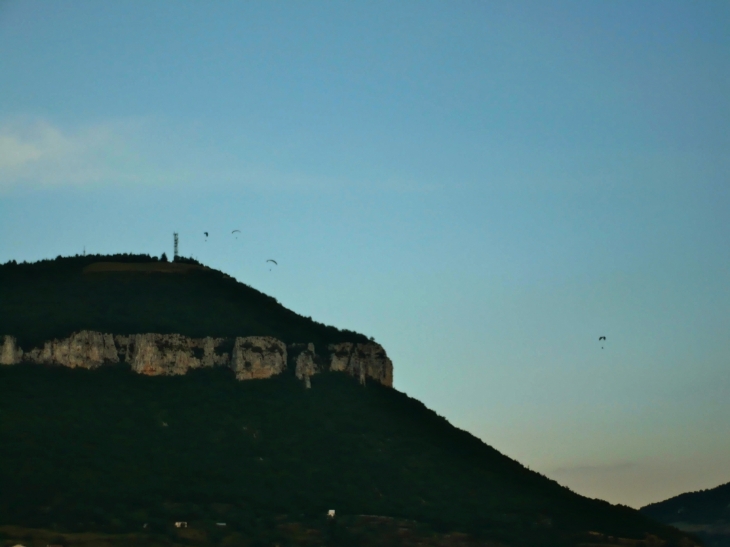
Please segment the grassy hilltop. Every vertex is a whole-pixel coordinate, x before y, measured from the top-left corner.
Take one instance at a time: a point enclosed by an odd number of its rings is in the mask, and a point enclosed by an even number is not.
[[[0,545],[44,545],[65,538],[68,545],[222,545],[326,545],[369,546],[384,545],[495,546],[622,545],[630,547],[690,546],[690,538],[629,508],[584,498],[510,459],[397,390],[369,382],[365,388],[343,372],[314,375],[311,389],[305,389],[290,370],[272,379],[237,382],[228,368],[200,369],[179,377],[149,377],[132,373],[127,366],[107,366],[91,370],[24,364],[0,367]],[[287,342],[366,341],[363,335],[319,324],[283,308],[273,299],[199,264],[163,264],[144,257],[74,257],[69,259],[0,267],[0,334],[14,334],[25,347],[84,328],[114,333],[177,332],[191,336],[273,335]],[[328,509],[336,509],[337,518],[329,521],[323,516]],[[174,529],[174,521],[188,521],[189,529]]]

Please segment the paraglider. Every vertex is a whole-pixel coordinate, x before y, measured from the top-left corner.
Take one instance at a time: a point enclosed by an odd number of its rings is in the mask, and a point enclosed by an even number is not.
[[[265,261],[267,262],[265,263],[271,262],[276,265],[278,266],[278,264],[275,260],[271,259],[269,259]],[[268,270],[271,271],[271,268]]]
[[[206,240],[206,242],[209,235],[209,234],[207,231],[205,232],[204,233]]]
[[[606,339],[606,337],[604,336],[600,336],[599,339],[599,341],[605,341]],[[604,349],[603,345],[602,348],[603,349]]]
[[[240,233],[241,233],[241,231],[237,229],[235,231],[234,229],[231,233],[231,234]],[[236,240],[237,238],[239,236],[236,236]]]

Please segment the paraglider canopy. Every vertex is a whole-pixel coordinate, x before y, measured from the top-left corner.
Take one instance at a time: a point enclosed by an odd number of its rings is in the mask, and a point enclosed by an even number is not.
[[[269,263],[267,262],[271,262],[277,265],[278,267],[278,263],[275,260],[271,259],[269,259],[265,262]]]

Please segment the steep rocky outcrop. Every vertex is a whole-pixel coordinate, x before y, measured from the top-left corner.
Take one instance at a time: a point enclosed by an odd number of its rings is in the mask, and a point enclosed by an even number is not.
[[[393,384],[393,368],[391,360],[387,356],[384,349],[378,344],[373,342],[363,343],[351,343],[347,342],[328,346],[332,354],[330,365],[330,371],[344,371],[360,379],[360,383],[365,383],[365,378],[371,378],[391,388]]]
[[[120,335],[113,336],[122,361],[129,363],[134,371],[148,375],[177,375],[184,374],[190,369],[220,365],[227,365],[230,361],[230,356],[226,353],[216,353],[217,348],[225,341],[221,339],[215,339],[208,337],[201,339],[194,339],[175,334],[166,335],[151,333],[126,336]]]
[[[311,376],[318,373],[319,369],[315,361],[316,357],[314,346],[312,343],[309,343],[304,350],[300,352],[296,359],[295,366],[295,374],[297,378],[304,381],[306,389],[311,387]]]
[[[42,348],[35,348],[24,354],[23,360],[47,364],[56,364],[72,368],[85,368],[90,369],[99,367],[106,362],[115,363],[119,361],[113,337],[112,335],[89,331],[83,331],[72,334],[69,338],[58,340],[47,341]]]
[[[0,346],[0,365],[10,365],[18,363],[22,359],[23,351],[18,347],[16,339],[13,336],[2,336],[2,346]]]
[[[237,380],[260,379],[268,378],[280,374],[287,367],[287,352],[285,343],[271,337],[248,337],[246,338],[236,338],[232,354],[231,368],[235,372]]]
[[[287,345],[273,337],[191,338],[176,334],[161,334],[151,333],[127,335],[115,335],[89,331],[80,331],[64,339],[51,340],[36,348],[24,352],[13,336],[0,336],[0,364],[11,365],[25,362],[92,369],[108,364],[124,362],[129,364],[135,372],[147,375],[181,375],[192,369],[204,367],[223,366],[231,368],[238,380],[264,379],[279,375],[287,369]],[[326,355],[317,355],[313,344],[295,344],[291,346],[295,374],[309,389],[312,376],[327,370],[345,372],[359,379],[362,384],[369,378],[392,388],[393,378],[392,363],[380,345],[372,342],[362,344],[344,343],[329,346]]]

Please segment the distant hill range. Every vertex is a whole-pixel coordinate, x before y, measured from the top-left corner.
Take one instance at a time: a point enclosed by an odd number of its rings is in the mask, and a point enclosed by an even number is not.
[[[667,500],[642,507],[641,512],[661,522],[667,523],[680,529],[694,533],[702,539],[707,547],[730,547],[730,483],[726,483],[715,488],[701,491],[685,493]]]
[[[691,547],[698,542],[691,536],[629,508],[583,497],[509,458],[392,387],[393,367],[383,348],[362,334],[327,326],[287,310],[274,299],[192,260],[167,263],[145,256],[66,257],[32,264],[0,265],[0,506],[0,545],[33,545],[258,546],[271,545],[426,546],[564,546]]]

